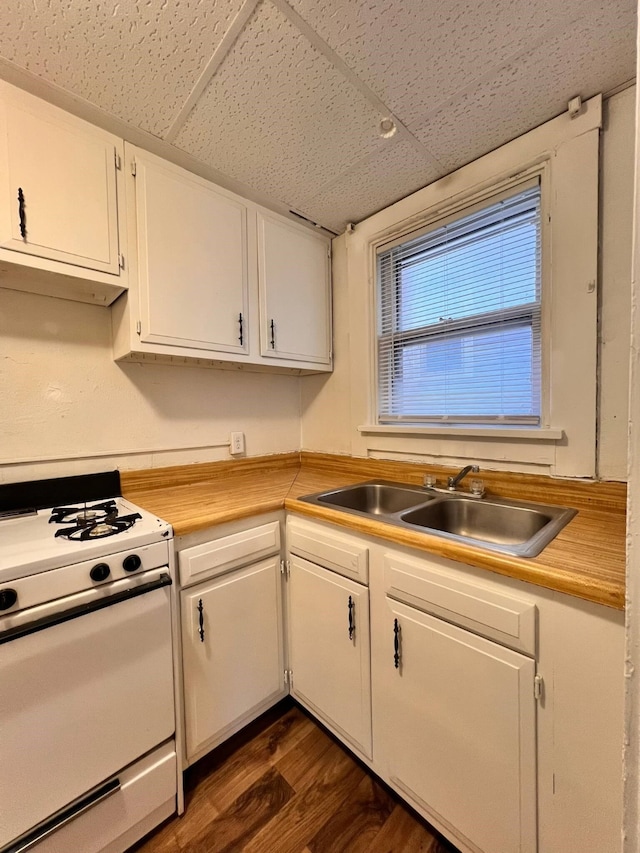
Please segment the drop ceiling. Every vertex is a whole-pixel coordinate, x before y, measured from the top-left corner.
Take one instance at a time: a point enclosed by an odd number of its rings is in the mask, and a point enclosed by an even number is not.
[[[608,93],[635,76],[636,3],[631,0],[476,0],[196,0],[3,0],[0,10],[0,75],[85,117],[278,210],[294,210],[335,233],[564,111],[570,97]],[[390,138],[380,136],[380,121],[391,117],[398,131]]]

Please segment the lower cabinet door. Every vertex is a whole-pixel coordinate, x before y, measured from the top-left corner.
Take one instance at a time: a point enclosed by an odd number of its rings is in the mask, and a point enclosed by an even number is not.
[[[182,626],[186,739],[187,757],[190,762],[199,757],[285,694],[282,619],[282,590],[279,557],[274,557],[185,590],[182,594]]]
[[[442,827],[482,853],[533,853],[536,849],[536,797],[534,660],[401,603],[387,599],[387,624],[380,627],[387,639],[388,654],[380,645],[379,678],[375,700],[376,738],[380,736],[390,779]]]
[[[289,592],[289,652],[293,695],[366,756],[371,758],[371,707],[369,605],[369,593],[366,587],[298,557],[292,556],[290,563]]]

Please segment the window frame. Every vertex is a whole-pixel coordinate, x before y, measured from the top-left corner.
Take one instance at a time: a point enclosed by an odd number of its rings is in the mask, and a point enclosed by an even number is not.
[[[462,425],[503,429],[507,427],[527,426],[536,429],[543,429],[549,425],[549,385],[548,320],[550,255],[548,194],[550,190],[548,164],[544,162],[509,179],[487,187],[480,195],[460,196],[454,207],[443,216],[438,216],[438,210],[432,211],[420,226],[395,236],[392,240],[372,243],[374,259],[375,321],[375,350],[373,368],[375,386],[373,420],[378,427],[417,427],[421,425],[441,426]],[[539,349],[532,354],[540,359],[539,381],[540,385],[540,415],[481,416],[477,415],[401,415],[381,414],[380,388],[382,384],[380,361],[383,319],[382,308],[383,294],[378,272],[380,255],[498,203],[536,185],[539,185],[540,271],[540,312]],[[510,309],[489,311],[437,324],[392,333],[395,340],[404,338],[409,341],[446,340],[455,330],[472,332],[509,325],[527,325],[523,321],[537,314],[538,301],[518,304]],[[391,295],[394,305],[390,310],[397,310],[399,284],[395,284]],[[388,385],[393,383],[393,368],[387,373]],[[391,400],[392,394],[389,389],[386,400]],[[397,358],[399,353],[393,353],[388,358]],[[399,271],[391,271],[397,278]],[[534,329],[533,319],[529,326]]]

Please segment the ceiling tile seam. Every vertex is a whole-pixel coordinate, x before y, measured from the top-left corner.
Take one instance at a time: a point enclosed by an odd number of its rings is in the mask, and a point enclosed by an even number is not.
[[[177,115],[172,122],[165,136],[165,140],[172,143],[176,138],[194,107],[215,74],[231,50],[237,39],[254,13],[261,0],[246,0],[215,50]]]
[[[483,74],[474,78],[465,86],[455,91],[449,98],[440,102],[421,117],[419,128],[424,128],[432,117],[444,110],[451,107],[463,97],[471,93],[481,85],[487,82],[522,58],[537,51],[551,36],[557,36],[558,24],[548,26],[534,42],[506,57],[497,64],[492,66]],[[567,17],[564,24],[565,29],[585,19],[585,15],[578,17]]]
[[[382,116],[392,118],[397,128],[399,137],[411,143],[419,152],[423,156],[429,160],[434,167],[442,170],[443,166],[422,141],[416,138],[408,128],[368,85],[358,77],[344,61],[300,15],[284,0],[270,0],[306,38],[334,67]]]

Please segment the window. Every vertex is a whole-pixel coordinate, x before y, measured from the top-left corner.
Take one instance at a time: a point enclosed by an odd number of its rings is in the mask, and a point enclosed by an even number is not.
[[[455,216],[377,250],[378,311],[378,423],[436,423],[541,425],[541,254],[540,183],[537,179],[509,190]]]

